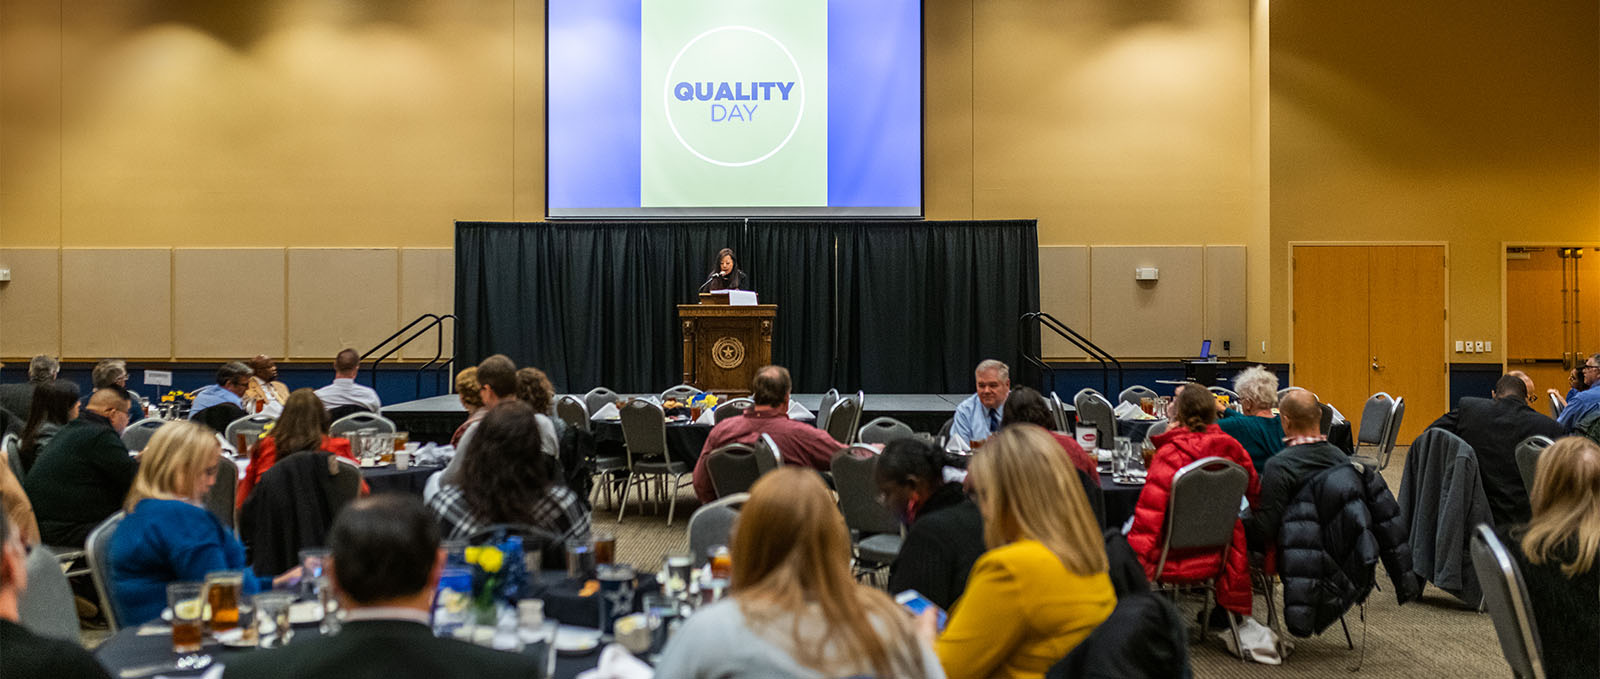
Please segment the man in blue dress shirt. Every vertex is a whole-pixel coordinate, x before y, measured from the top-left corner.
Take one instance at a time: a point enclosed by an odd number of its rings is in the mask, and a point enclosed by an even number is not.
[[[977,447],[1000,428],[1001,409],[1010,392],[1009,368],[1005,363],[992,359],[981,361],[975,371],[976,393],[959,404],[955,412],[947,448],[953,450],[966,450]]]
[[[1566,405],[1557,419],[1560,424],[1569,431],[1575,430],[1590,413],[1600,412],[1600,352],[1589,357],[1579,369],[1579,376],[1588,386],[1587,390],[1569,392]]]

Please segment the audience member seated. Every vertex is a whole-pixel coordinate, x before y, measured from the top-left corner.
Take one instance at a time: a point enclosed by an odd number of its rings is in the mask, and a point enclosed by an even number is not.
[[[335,378],[332,383],[316,390],[316,394],[329,411],[343,409],[336,417],[351,414],[343,410],[353,411],[358,408],[373,413],[381,412],[381,401],[375,389],[355,383],[360,365],[360,354],[352,348],[345,348],[337,354],[334,362]]]
[[[1102,534],[1085,498],[1080,482],[1045,429],[1020,423],[1001,430],[972,458],[969,481],[984,519],[984,536],[989,549],[974,565],[964,594],[957,602],[935,647],[947,675],[954,677],[1040,677],[1108,617],[1116,604]],[[926,616],[919,622],[925,634],[932,634],[932,620]]]
[[[27,415],[27,422],[21,435],[19,450],[19,459],[25,476],[32,467],[39,453],[61,428],[78,416],[80,409],[80,394],[78,384],[67,381],[51,381],[38,384],[31,399],[31,410]]]
[[[831,494],[818,475],[798,468],[782,468],[764,475],[752,488],[750,498],[742,507],[732,541],[732,596],[698,610],[668,642],[654,676],[687,679],[817,677],[945,677],[938,659],[916,635],[910,617],[883,592],[855,582],[850,572],[850,536]]]
[[[222,365],[217,371],[214,385],[207,385],[196,392],[190,407],[189,418],[206,425],[218,433],[224,433],[227,425],[247,415],[242,398],[251,383],[252,370],[242,362],[231,361]]]
[[[232,531],[201,504],[216,479],[222,448],[211,430],[193,422],[172,422],[157,430],[142,454],[138,474],[123,506],[127,513],[113,534],[108,549],[110,595],[117,601],[128,626],[156,620],[166,604],[166,586],[173,582],[199,582],[211,571],[244,570],[243,591],[247,595],[273,587],[273,579],[255,576],[246,565],[245,548]],[[292,572],[278,578],[280,584],[299,574]]]
[[[5,518],[0,516],[0,661],[3,665],[0,676],[29,678],[50,677],[81,679],[110,679],[109,675],[92,655],[76,643],[36,635],[20,624],[19,603],[28,585],[26,558],[28,548]]]
[[[329,452],[359,464],[359,460],[353,456],[349,439],[329,437],[330,417],[322,402],[312,390],[304,388],[295,391],[288,398],[282,413],[270,431],[249,451],[250,459],[243,477],[239,479],[235,497],[236,505],[241,508],[261,477],[279,460],[298,453],[321,451]],[[363,481],[363,494],[369,490]]]
[[[1350,464],[1349,456],[1332,444],[1320,432],[1321,409],[1318,400],[1309,390],[1298,389],[1288,392],[1278,404],[1287,446],[1267,460],[1261,476],[1260,492],[1251,509],[1250,520],[1245,524],[1252,551],[1263,552],[1276,543],[1287,506],[1294,500],[1304,483],[1324,470],[1342,464]]]
[[[1458,402],[1457,407],[1432,423],[1429,428],[1440,428],[1455,434],[1472,447],[1476,454],[1479,473],[1495,526],[1502,528],[1528,522],[1530,515],[1528,492],[1524,486],[1515,457],[1515,448],[1523,440],[1536,434],[1556,439],[1564,434],[1564,428],[1554,420],[1530,407],[1528,400],[1532,382],[1519,371],[1503,375],[1497,382],[1490,398],[1464,397]]]
[[[959,403],[954,413],[947,449],[964,451],[978,446],[1001,427],[1001,409],[1010,392],[1009,367],[1001,361],[989,359],[980,362],[975,370],[976,393]]]
[[[439,518],[445,537],[452,539],[464,538],[495,524],[520,524],[544,530],[562,538],[554,545],[559,552],[567,540],[587,539],[590,534],[590,515],[581,499],[561,482],[555,459],[547,452],[536,413],[527,404],[513,401],[498,405],[483,419],[477,430],[471,454],[462,462],[461,473],[455,480],[441,483],[439,490],[428,499],[428,506]]]
[[[1272,372],[1258,365],[1243,370],[1235,377],[1233,389],[1238,395],[1241,412],[1237,413],[1227,409],[1218,401],[1219,418],[1217,423],[1221,430],[1239,442],[1249,455],[1255,470],[1259,473],[1264,470],[1268,459],[1284,447],[1285,432],[1279,418],[1273,414],[1272,409],[1277,403],[1278,379]],[[1320,412],[1315,427],[1320,432]]]
[[[39,532],[31,502],[11,467],[7,451],[0,449],[0,511],[4,516],[0,520],[9,519],[12,523],[14,531],[23,544],[31,546],[39,543]]]
[[[1582,437],[1572,436],[1557,441],[1540,454],[1532,491],[1531,521],[1502,535],[1507,548],[1515,556],[1527,588],[1541,643],[1545,676],[1551,679],[1591,678],[1600,676],[1600,582],[1600,458],[1600,446]]]
[[[341,511],[331,528],[328,544],[332,552],[332,582],[346,612],[339,635],[296,641],[280,649],[254,652],[227,659],[226,679],[306,679],[324,677],[382,677],[389,679],[507,679],[544,676],[542,667],[529,656],[493,650],[452,639],[435,637],[429,624],[432,599],[446,558],[435,520],[416,498],[401,494],[385,494],[356,501]]]
[[[116,390],[102,389],[94,392],[86,409],[74,420],[63,426],[39,453],[32,469],[27,472],[23,485],[33,505],[43,542],[48,545],[77,548],[82,546],[89,531],[120,508],[132,483],[138,466],[121,441],[120,434],[128,423],[128,399]]]
[[[832,438],[828,433],[810,424],[789,419],[788,414],[792,383],[789,371],[781,366],[769,365],[759,369],[752,381],[752,406],[741,415],[724,419],[713,426],[693,471],[693,488],[701,503],[708,503],[716,498],[709,471],[704,463],[709,452],[730,443],[754,444],[763,433],[769,435],[778,448],[783,463],[823,471],[830,470],[833,454],[845,446]]]
[[[1088,475],[1091,480],[1098,483],[1099,477],[1098,465],[1094,457],[1084,451],[1073,436],[1053,430],[1055,423],[1049,404],[1039,392],[1029,387],[1019,387],[1012,390],[1004,402],[1002,427],[1023,422],[1036,425],[1047,430],[1060,446],[1072,466]]]
[[[565,424],[554,416],[554,388],[543,371],[530,366],[520,368],[516,371],[517,383],[517,398],[534,409],[540,428],[540,434],[549,445],[543,448],[552,456],[558,456],[557,447],[565,429]]]
[[[931,444],[912,437],[890,442],[876,460],[875,479],[883,502],[908,528],[903,544],[890,569],[888,591],[895,594],[913,588],[946,610],[962,595],[973,564],[985,550],[982,518],[977,506],[968,499],[962,483],[946,481],[944,474],[944,452]]]
[[[129,397],[130,403],[128,412],[131,423],[145,418],[145,409],[142,399],[136,394],[127,388],[128,374],[125,361],[118,359],[104,359],[97,363],[91,371],[91,381],[94,390],[112,388],[121,390]]]
[[[516,365],[504,354],[495,354],[483,360],[477,368],[477,378],[480,386],[479,391],[485,414],[501,403],[518,400],[519,385]],[[481,417],[479,422],[470,424],[462,434],[456,446],[455,453],[447,467],[435,476],[440,485],[459,483],[462,464],[469,453],[476,431],[481,423]],[[539,448],[554,456],[560,441],[556,436],[553,422],[547,416],[541,420],[536,418],[539,423]],[[431,498],[431,491],[424,498]]]
[[[1576,390],[1569,392],[1565,406],[1557,420],[1567,431],[1575,431],[1591,414],[1600,413],[1600,388],[1595,388],[1596,383],[1600,383],[1600,352],[1590,356],[1578,370],[1586,388],[1580,391]]]
[[[36,355],[29,362],[27,382],[0,385],[0,408],[19,418],[27,417],[31,410],[31,402],[37,385],[55,382],[59,369],[59,362],[54,358],[44,355]]]
[[[1563,393],[1555,389],[1547,389],[1546,393],[1562,408],[1566,407],[1567,402],[1578,393],[1588,389],[1589,384],[1586,380],[1587,375],[1590,371],[1585,371],[1584,366],[1580,365],[1570,371],[1568,375],[1569,387],[1567,391]]]
[[[247,410],[275,416],[280,412],[289,394],[287,386],[277,380],[278,371],[274,360],[264,355],[257,355],[248,362],[252,375],[241,398]]]
[[[487,412],[482,398],[480,385],[477,379],[477,366],[469,366],[455,375],[455,388],[458,399],[467,413],[467,418],[454,432],[449,443],[453,446],[457,446],[467,429],[472,425],[477,423]]]
[[[1237,441],[1223,432],[1215,423],[1217,401],[1209,391],[1197,385],[1187,384],[1179,386],[1166,414],[1173,428],[1152,438],[1157,448],[1147,472],[1147,480],[1136,505],[1128,542],[1140,559],[1148,577],[1155,581],[1157,563],[1160,557],[1165,518],[1175,473],[1184,466],[1201,459],[1215,456],[1240,464],[1249,475],[1246,497],[1253,503],[1259,492],[1258,476],[1248,455]],[[1221,567],[1222,574],[1217,583],[1217,603],[1224,609],[1249,621],[1252,605],[1245,532],[1242,522],[1235,522],[1232,547],[1227,552],[1225,563],[1219,563],[1220,556],[1213,552],[1194,555],[1168,555],[1162,579],[1174,581],[1199,580],[1215,576]]]

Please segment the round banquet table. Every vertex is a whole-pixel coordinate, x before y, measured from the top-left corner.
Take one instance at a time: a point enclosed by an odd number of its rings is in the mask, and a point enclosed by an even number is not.
[[[398,470],[391,464],[361,469],[362,477],[368,484],[372,494],[389,493],[405,493],[420,497],[423,493],[428,477],[444,468],[443,466],[422,466],[414,465],[403,471]]]
[[[1122,484],[1113,480],[1109,467],[1102,467],[1099,479],[1100,487],[1102,491],[1105,513],[1105,528],[1120,528],[1133,514],[1144,484]]]

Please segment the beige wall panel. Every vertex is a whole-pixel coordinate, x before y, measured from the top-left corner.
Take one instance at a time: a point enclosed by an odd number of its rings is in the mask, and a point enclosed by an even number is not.
[[[1213,340],[1213,353],[1223,357],[1245,357],[1247,353],[1247,307],[1250,296],[1247,278],[1246,250],[1245,246],[1205,246],[1204,277],[1205,337]],[[1224,350],[1224,342],[1229,343],[1230,349]]]
[[[173,250],[174,292],[174,355],[180,359],[244,359],[260,354],[278,357],[285,354],[285,253],[281,248],[180,249]]]
[[[454,250],[447,248],[407,248],[400,251],[400,322],[402,326],[426,313],[442,315],[454,313]],[[426,360],[433,359],[439,346],[432,331],[420,337],[403,351],[403,358]],[[454,323],[447,321],[444,325],[442,359],[453,355]],[[363,351],[370,347],[359,347]]]
[[[63,249],[61,255],[62,289],[62,358],[76,360],[95,360],[103,358],[146,359],[170,359],[172,354],[171,250],[166,248],[153,249]]]
[[[60,276],[59,251],[55,248],[25,249],[0,249],[0,268],[10,268],[12,276],[11,282],[0,283],[0,357],[23,358],[39,354],[59,355],[60,351]]]
[[[395,249],[337,249],[291,248],[287,251],[288,269],[288,330],[290,339],[287,356],[292,359],[330,359],[345,346],[364,352],[397,330],[398,302],[398,255]]]
[[[1203,248],[1196,246],[1095,246],[1090,249],[1093,341],[1118,358],[1167,358],[1186,357],[1196,354],[1202,339]],[[1148,266],[1159,268],[1159,280],[1142,282],[1134,280],[1135,268]]]
[[[1090,324],[1089,265],[1089,249],[1085,246],[1044,246],[1039,248],[1040,309],[1052,315],[1075,331],[1092,339]],[[1043,356],[1048,359],[1081,358],[1086,355],[1070,342],[1054,332],[1041,329],[1041,345]]]

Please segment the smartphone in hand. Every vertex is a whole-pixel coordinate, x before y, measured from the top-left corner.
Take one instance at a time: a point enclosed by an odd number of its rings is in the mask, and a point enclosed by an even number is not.
[[[914,589],[901,592],[895,596],[895,601],[908,609],[915,616],[920,616],[928,609],[936,610],[937,628],[941,632],[945,629],[949,614]]]

